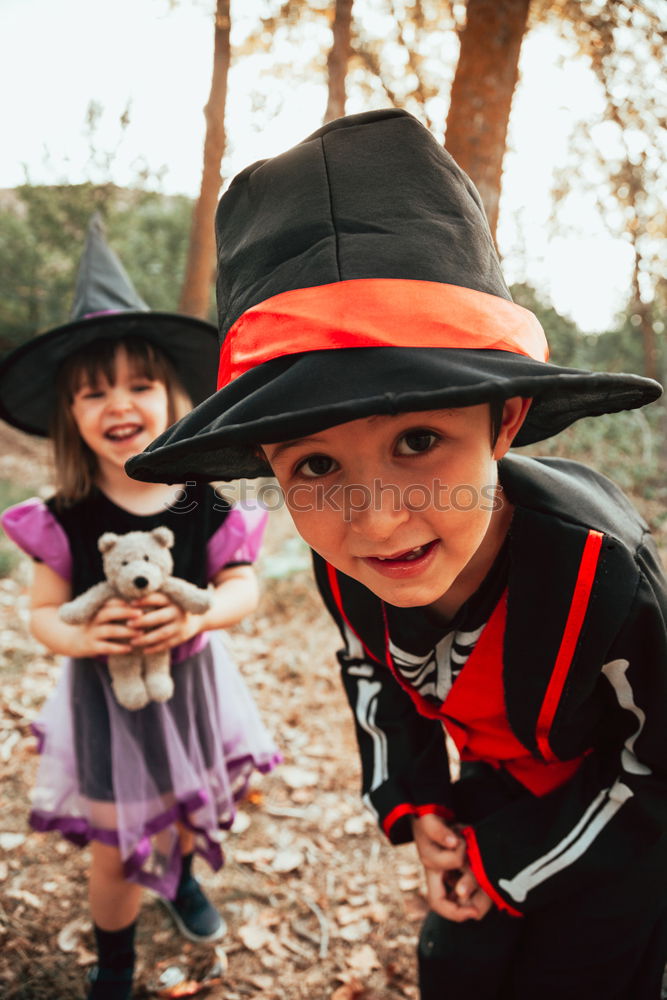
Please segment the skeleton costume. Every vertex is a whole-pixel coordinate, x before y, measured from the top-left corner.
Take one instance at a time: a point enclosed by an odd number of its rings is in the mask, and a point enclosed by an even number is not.
[[[411,817],[433,813],[462,826],[472,870],[496,906],[483,920],[453,924],[431,913],[424,926],[418,952],[423,999],[527,1000],[563,997],[657,1000],[667,948],[667,737],[667,600],[664,578],[645,524],[623,495],[605,478],[574,462],[508,456],[499,463],[500,485],[515,508],[507,538],[485,580],[446,627],[425,608],[386,607],[371,591],[314,556],[317,586],[345,641],[339,660],[355,721],[362,764],[364,797],[391,842],[411,839]],[[128,464],[129,474],[151,481],[258,476],[269,471],[255,446],[304,436],[366,416],[465,406],[522,396],[533,401],[514,444],[541,441],[585,416],[642,406],[661,394],[658,384],[638,376],[563,369],[549,363],[545,336],[535,316],[510,301],[476,189],[441,146],[407,113],[391,109],[333,121],[281,156],[249,166],[234,181],[218,206],[218,300],[221,340],[219,391]],[[455,742],[461,759],[460,778],[451,779],[444,732]]]

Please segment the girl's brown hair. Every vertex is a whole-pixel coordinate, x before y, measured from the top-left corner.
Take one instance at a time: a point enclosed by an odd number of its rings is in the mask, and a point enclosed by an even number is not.
[[[96,341],[68,357],[61,366],[56,377],[56,400],[50,431],[54,449],[56,496],[59,505],[68,506],[88,496],[93,488],[97,469],[97,458],[80,436],[71,408],[75,394],[83,384],[94,386],[104,377],[111,385],[115,380],[116,355],[121,348],[125,350],[130,365],[140,376],[164,383],[167,393],[169,425],[191,409],[192,404],[181,384],[171,362],[164,352],[147,340],[139,337],[125,337],[116,339],[104,338]]]

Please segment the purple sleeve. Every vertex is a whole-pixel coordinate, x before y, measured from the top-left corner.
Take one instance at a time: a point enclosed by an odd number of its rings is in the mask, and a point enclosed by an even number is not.
[[[71,554],[68,539],[63,528],[42,501],[35,497],[5,510],[0,517],[5,532],[13,542],[31,557],[43,562],[66,580],[71,580]]]
[[[246,505],[242,507],[235,505],[223,523],[210,538],[207,545],[207,568],[208,578],[212,579],[219,571],[229,564],[250,563],[254,562],[258,554],[265,528],[268,515],[263,508]]]

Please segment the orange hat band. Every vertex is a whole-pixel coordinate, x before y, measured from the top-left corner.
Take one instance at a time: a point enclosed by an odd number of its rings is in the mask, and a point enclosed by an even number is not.
[[[269,360],[308,351],[364,347],[449,348],[510,351],[541,361],[548,360],[548,346],[540,322],[529,310],[500,297],[460,286],[428,281],[401,279],[356,279],[287,291],[267,299],[243,313],[229,330],[221,348],[218,387],[223,387],[247,371]]]

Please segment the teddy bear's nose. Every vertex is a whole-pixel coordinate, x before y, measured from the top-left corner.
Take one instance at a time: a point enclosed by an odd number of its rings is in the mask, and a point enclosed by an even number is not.
[[[141,576],[136,576],[133,581],[134,585],[139,589],[143,589],[148,585],[148,581],[145,577]]]

